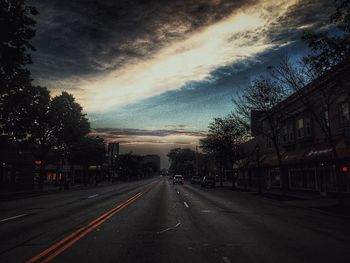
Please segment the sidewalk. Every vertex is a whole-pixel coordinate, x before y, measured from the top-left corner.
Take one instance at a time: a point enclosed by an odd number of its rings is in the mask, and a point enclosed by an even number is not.
[[[71,185],[68,190],[63,187],[60,191],[59,186],[53,185],[45,185],[43,190],[33,189],[24,190],[12,191],[3,191],[3,189],[0,193],[0,201],[8,201],[21,199],[50,194],[58,193],[62,193],[82,189],[86,189],[95,187],[99,187],[112,184],[109,182],[101,182],[97,185],[82,185],[84,184]]]
[[[285,194],[284,198],[279,190],[264,190],[261,198],[266,198],[275,200],[293,206],[301,208],[309,209],[330,215],[334,215],[350,217],[350,202],[349,195],[345,195],[345,206],[340,206],[337,197],[333,195],[322,196],[317,192],[307,192],[287,191],[286,196]],[[257,191],[252,193],[253,194],[258,195]]]
[[[278,189],[268,189],[270,190],[263,189],[261,197],[258,193],[256,189],[232,189],[232,183],[225,183],[222,189],[228,189],[247,194],[254,195],[263,199],[281,203],[296,207],[313,210],[330,215],[342,216],[350,218],[350,195],[345,193],[345,206],[340,206],[337,198],[335,194],[329,194],[326,196],[321,196],[319,192],[309,192],[287,191],[285,196],[281,196],[281,191]],[[217,184],[216,188],[220,188],[218,184]]]

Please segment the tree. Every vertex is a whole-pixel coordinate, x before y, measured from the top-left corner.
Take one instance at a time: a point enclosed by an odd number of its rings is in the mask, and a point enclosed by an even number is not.
[[[72,95],[65,92],[53,98],[51,98],[47,89],[38,87],[40,95],[36,99],[36,110],[31,117],[32,117],[32,124],[28,127],[28,131],[26,140],[28,144],[32,146],[36,156],[41,160],[39,183],[39,188],[42,189],[43,185],[43,180],[45,173],[45,167],[48,155],[51,149],[55,149],[60,152],[62,157],[67,156],[69,148],[86,135],[90,130],[90,126],[85,114],[82,113],[82,107],[77,103]]]
[[[0,39],[0,132],[7,135],[11,139],[17,141],[26,137],[26,128],[31,121],[30,114],[33,104],[32,98],[36,95],[37,89],[31,85],[30,71],[24,67],[32,62],[29,52],[35,49],[29,42],[33,37],[35,33],[34,27],[35,21],[31,18],[38,13],[35,8],[26,5],[24,0],[13,1],[7,0],[0,0],[0,30],[1,34]]]
[[[129,154],[123,154],[118,156],[117,164],[118,166],[119,173],[121,177],[122,180],[133,180],[138,179],[139,176],[142,172],[142,158],[143,157],[134,155],[131,153],[127,153]]]
[[[0,30],[1,34],[0,41],[0,61],[1,59],[0,72],[1,80],[7,80],[15,77],[20,69],[23,70],[26,65],[32,63],[31,57],[27,50],[35,50],[29,41],[34,37],[35,31],[33,27],[35,26],[35,21],[31,18],[39,13],[33,6],[27,6],[25,0],[19,0],[15,1],[9,0],[0,0]]]
[[[196,167],[196,152],[188,148],[183,149],[179,148],[173,148],[175,149],[171,149],[167,156],[169,158],[170,164],[169,171],[173,174],[180,174],[186,176],[184,177],[189,177],[195,173]]]
[[[247,87],[243,90],[242,94],[233,100],[235,109],[233,114],[239,119],[247,125],[251,125],[250,120],[250,115],[252,111],[260,112],[262,117],[264,120],[258,130],[258,133],[263,135],[271,143],[277,157],[278,165],[281,175],[281,189],[283,196],[286,191],[286,175],[283,167],[282,158],[282,150],[279,144],[279,140],[283,126],[282,123],[288,114],[289,113],[279,111],[274,108],[285,99],[291,92],[289,88],[276,82],[266,77],[259,77],[253,81],[251,85]]]
[[[306,33],[303,35],[303,39],[309,46],[311,54],[305,57],[304,61],[316,75],[320,76],[337,64],[350,56],[350,0],[334,0],[335,8],[335,12],[330,18],[330,26],[335,26],[339,32],[337,35],[332,35],[328,32],[314,33]]]
[[[106,148],[105,143],[103,138],[96,136],[85,136],[71,146],[69,150],[69,158],[70,162],[74,164],[78,164],[84,166],[85,170],[85,182],[86,182],[88,170],[88,167],[92,165],[102,165],[105,159],[106,153]]]
[[[247,138],[248,127],[245,122],[235,116],[235,115],[231,114],[223,118],[215,118],[213,122],[209,124],[208,136],[200,141],[201,147],[203,151],[213,158],[220,167],[220,184],[222,187],[222,169],[227,168],[232,169],[234,162],[237,160],[239,152],[239,145],[244,142]]]

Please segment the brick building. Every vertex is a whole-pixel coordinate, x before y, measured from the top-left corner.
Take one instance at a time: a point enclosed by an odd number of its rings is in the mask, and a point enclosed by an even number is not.
[[[340,186],[342,191],[350,192],[350,175],[349,171],[350,161],[350,61],[347,60],[295,93],[273,108],[270,113],[278,118],[278,146],[281,156],[279,163],[274,145],[266,135],[269,131],[267,123],[267,114],[254,112],[252,116],[252,139],[241,146],[245,155],[235,166],[238,187],[247,188],[257,188],[259,176],[263,189],[280,188],[282,181],[287,189],[294,190],[318,191],[322,193],[336,192]],[[280,180],[283,173],[284,180]]]

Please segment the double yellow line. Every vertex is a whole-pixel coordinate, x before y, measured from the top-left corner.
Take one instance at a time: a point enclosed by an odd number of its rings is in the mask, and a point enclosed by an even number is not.
[[[52,245],[48,248],[26,261],[26,263],[35,263],[39,262],[43,263],[52,261],[56,257],[70,247],[79,240],[93,230],[103,223],[111,217],[135,201],[145,193],[149,191],[153,187],[149,187],[149,188],[136,194],[113,208],[92,221],[86,225],[78,229],[72,233],[61,240]]]

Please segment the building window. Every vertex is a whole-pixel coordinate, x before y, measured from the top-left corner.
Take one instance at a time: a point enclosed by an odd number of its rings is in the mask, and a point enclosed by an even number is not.
[[[281,187],[281,180],[280,169],[278,168],[274,168],[269,170],[269,187]]]
[[[289,142],[288,141],[288,127],[286,126],[284,126],[282,132],[283,143]]]
[[[350,126],[350,109],[349,104],[348,102],[344,102],[339,105],[340,117],[340,123],[342,127],[349,126]]]
[[[292,141],[290,142],[294,141],[294,129],[293,124],[290,124],[288,128],[289,137],[289,141]]]
[[[298,138],[303,138],[304,136],[304,120],[305,119],[301,118],[299,120],[298,118],[297,125],[297,130]]]
[[[305,189],[316,190],[317,186],[316,181],[316,176],[315,169],[313,168],[302,168],[300,169],[290,169],[289,173],[290,177],[290,185],[292,189]]]
[[[325,127],[329,127],[330,126],[329,119],[329,113],[327,109],[324,113],[324,123]]]
[[[270,138],[267,136],[266,137],[266,144],[267,148],[271,148],[272,147],[272,143]]]
[[[306,136],[310,137],[312,133],[311,125],[311,121],[308,117],[306,120],[305,118],[305,136]]]

